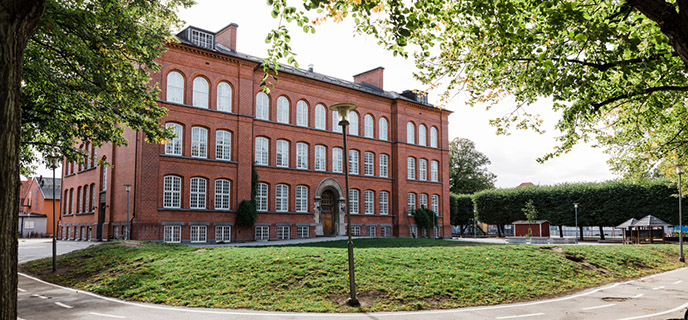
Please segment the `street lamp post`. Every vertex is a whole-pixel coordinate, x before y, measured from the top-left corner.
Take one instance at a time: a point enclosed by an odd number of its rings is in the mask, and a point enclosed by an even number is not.
[[[575,210],[575,223],[576,235],[576,239],[578,239],[579,235],[578,236],[579,231],[578,226],[577,215],[578,203],[573,203]]]
[[[58,165],[59,155],[53,154],[47,157],[49,168],[52,169],[53,177],[52,185],[53,187],[53,199],[52,203],[53,207],[53,223],[52,230],[53,228],[52,251],[52,273],[56,272],[56,182],[55,171]]]
[[[342,128],[343,140],[343,159],[345,178],[345,203],[347,219],[348,251],[348,267],[350,287],[350,296],[346,303],[350,306],[355,307],[361,306],[356,296],[355,272],[354,267],[354,260],[353,245],[351,235],[351,219],[349,207],[350,207],[349,198],[348,158],[346,126],[349,124],[348,117],[349,112],[356,109],[356,105],[349,103],[341,103],[330,106],[330,110],[337,111],[340,119],[339,124]]]
[[[679,234],[678,232],[679,238],[679,253],[680,253],[679,257],[679,261],[681,262],[685,262],[685,260],[683,252],[683,239],[682,230],[683,232],[682,223],[682,192],[681,188],[682,188],[681,182],[682,168],[681,166],[677,166],[676,171],[677,169],[678,179],[678,189],[679,195],[678,193],[679,203]]]
[[[130,226],[130,221],[129,216],[130,218],[129,212],[130,202],[130,194],[131,186],[130,184],[126,184],[125,186],[127,194],[127,228],[125,238],[125,240],[130,240],[130,230],[131,224]]]

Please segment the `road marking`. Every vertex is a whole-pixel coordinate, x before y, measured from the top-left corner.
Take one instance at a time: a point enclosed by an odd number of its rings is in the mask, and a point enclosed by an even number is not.
[[[651,290],[654,290],[663,289],[666,287],[664,286],[659,286],[661,287],[656,287]]]
[[[27,320],[22,318],[18,317],[17,317],[17,320]]]
[[[115,318],[121,319],[125,319],[126,318],[125,316],[121,316],[108,314],[104,314],[100,313],[90,312],[90,314],[99,316]]]
[[[673,283],[674,284],[679,284],[683,282],[682,280],[679,280]]]
[[[512,316],[507,316],[497,317],[494,319],[507,319],[520,318],[537,316],[544,315],[544,313],[535,313],[533,314],[528,314]]]
[[[629,318],[617,319],[620,320],[626,320],[645,319],[662,315],[679,311],[683,311],[684,308],[688,307],[688,303],[687,303],[673,309],[653,314],[648,314]]]
[[[55,302],[55,304],[61,307],[69,309],[73,308],[73,307],[60,302]]]
[[[41,299],[48,299],[48,297],[36,294],[32,294],[34,295],[31,295],[31,297],[37,297]]]
[[[617,304],[605,304],[607,305],[603,305],[588,307],[580,309],[582,310],[589,310],[603,308],[614,306]]]
[[[632,297],[633,298],[639,298],[645,295],[641,293],[639,294],[638,294]]]
[[[28,291],[21,288],[17,288],[18,291],[23,292],[25,292]]]

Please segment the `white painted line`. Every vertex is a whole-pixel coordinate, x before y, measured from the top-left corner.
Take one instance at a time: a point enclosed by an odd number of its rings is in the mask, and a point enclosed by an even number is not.
[[[591,310],[596,309],[609,307],[617,305],[615,304],[605,304],[607,305],[603,305],[588,307],[580,309],[583,310]]]
[[[125,316],[121,316],[108,314],[104,314],[100,313],[90,312],[90,314],[99,316],[106,317],[122,319],[126,318]]]
[[[658,286],[660,287],[656,287],[651,290],[654,290],[663,289],[666,287],[664,286]]]
[[[27,320],[22,318],[18,317],[17,317],[17,320]]]
[[[679,284],[683,282],[682,280],[679,280],[673,283],[671,284]]]
[[[23,292],[25,292],[28,291],[21,288],[17,288],[18,291]]]
[[[687,303],[673,309],[657,313],[644,315],[634,317],[619,319],[617,320],[626,320],[645,319],[662,315],[679,311],[683,311],[684,308],[688,307],[688,303]]]
[[[639,294],[638,294],[632,297],[633,298],[639,298],[645,295],[641,293]]]
[[[537,316],[544,315],[544,313],[535,313],[533,314],[528,314],[512,316],[507,316],[497,317],[494,319],[506,319],[521,318]]]
[[[32,294],[31,297],[37,297],[41,299],[48,299],[48,297],[36,294]]]
[[[69,309],[73,308],[73,307],[60,302],[55,302],[55,304],[61,307]]]

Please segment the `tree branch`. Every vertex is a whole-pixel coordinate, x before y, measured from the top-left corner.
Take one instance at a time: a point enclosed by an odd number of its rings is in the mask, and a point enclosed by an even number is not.
[[[647,94],[651,94],[655,92],[668,91],[677,91],[688,92],[688,86],[661,86],[655,87],[647,88],[643,90],[610,98],[601,102],[592,105],[595,111],[597,111],[602,107],[606,105],[623,99],[630,98],[638,96]]]
[[[570,63],[578,64],[591,67],[603,72],[608,70],[617,66],[628,65],[650,61],[658,59],[661,56],[656,55],[648,58],[637,58],[625,60],[613,61],[615,62],[597,63],[591,62],[575,59],[566,59],[562,61]],[[532,58],[517,58],[513,60],[520,61],[525,61],[529,62],[537,60]]]

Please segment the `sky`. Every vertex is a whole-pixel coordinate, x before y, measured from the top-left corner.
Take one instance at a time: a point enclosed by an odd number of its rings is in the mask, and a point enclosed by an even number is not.
[[[560,134],[553,129],[559,116],[551,110],[552,100],[544,99],[528,107],[529,111],[540,115],[544,121],[545,134],[541,135],[533,131],[512,131],[509,136],[496,135],[496,128],[489,125],[489,120],[503,115],[513,109],[514,104],[506,100],[487,111],[481,107],[469,107],[460,95],[443,107],[454,112],[449,116],[449,140],[458,137],[467,138],[475,142],[477,150],[487,155],[491,162],[487,169],[497,175],[496,187],[501,188],[515,187],[523,182],[531,182],[537,185],[549,185],[567,182],[586,182],[610,180],[616,178],[608,169],[606,162],[608,158],[602,151],[583,144],[575,147],[569,153],[541,164],[535,160],[550,151],[557,145],[555,139]],[[313,63],[315,72],[351,81],[354,75],[380,66],[384,67],[384,90],[400,92],[409,89],[427,90],[425,86],[413,77],[415,67],[412,59],[397,58],[379,46],[374,38],[366,35],[354,35],[353,22],[345,19],[341,24],[328,21],[316,27],[316,34],[306,34],[294,25],[291,29],[291,44],[301,69]],[[270,10],[265,1],[227,0],[196,0],[197,4],[190,8],[179,10],[179,17],[185,21],[185,26],[191,25],[213,32],[218,31],[230,23],[238,23],[237,51],[259,57],[265,56],[268,46],[264,40],[270,30],[277,27],[280,21],[271,17]],[[438,92],[429,91],[429,103],[439,101]],[[49,177],[52,173],[41,167],[39,173]],[[295,6],[300,1],[291,1]]]

